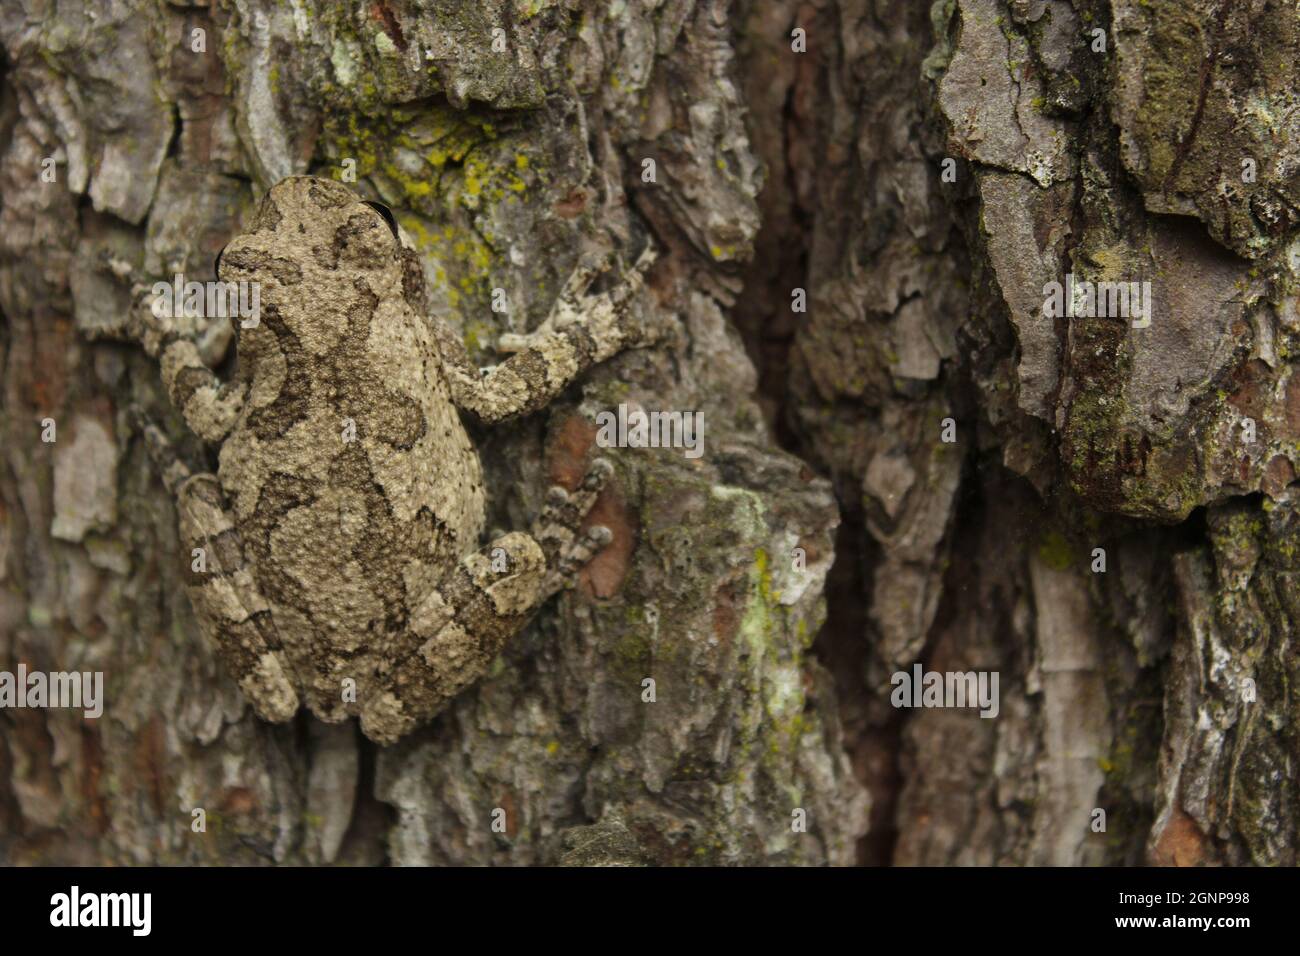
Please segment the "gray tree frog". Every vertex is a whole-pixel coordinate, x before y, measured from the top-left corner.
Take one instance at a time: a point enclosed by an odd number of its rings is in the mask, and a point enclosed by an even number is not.
[[[655,340],[650,325],[629,318],[629,307],[652,257],[648,252],[611,292],[587,294],[597,268],[580,268],[563,290],[549,319],[532,335],[508,337],[511,357],[485,374],[473,365],[454,331],[427,314],[422,266],[386,210],[335,181],[293,176],[269,190],[249,230],[226,245],[217,266],[222,281],[260,283],[260,317],[252,328],[237,328],[237,375],[225,382],[203,362],[193,336],[161,319],[144,338],[160,367],[170,399],[199,437],[220,445],[218,474],[192,473],[171,449],[163,433],[137,412],[137,424],[177,503],[189,598],[255,712],[270,722],[288,721],[303,704],[325,722],[359,716],[365,735],[387,745],[427,720],[485,672],[503,644],[612,537],[605,527],[579,528],[612,468],[598,458],[575,492],[553,487],[529,532],[510,532],[479,548],[486,506],[481,466],[458,410],[491,424],[540,409],[593,363]]]

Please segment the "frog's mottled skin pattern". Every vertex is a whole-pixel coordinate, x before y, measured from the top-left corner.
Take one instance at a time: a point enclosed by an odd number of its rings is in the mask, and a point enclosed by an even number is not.
[[[229,242],[220,259],[221,279],[260,283],[260,322],[238,332],[239,379],[224,383],[202,363],[193,341],[164,327],[152,333],[170,398],[199,436],[220,444],[218,474],[189,474],[155,426],[141,425],[177,499],[186,560],[201,550],[202,564],[188,575],[188,592],[201,619],[257,712],[269,721],[288,721],[302,703],[327,722],[359,714],[365,734],[387,744],[429,718],[485,671],[506,640],[610,538],[606,528],[577,532],[610,468],[599,460],[576,493],[554,488],[531,534],[509,533],[478,550],[486,507],[481,468],[458,409],[493,422],[540,408],[592,363],[650,339],[644,328],[627,321],[625,309],[642,280],[638,271],[614,294],[582,296],[590,272],[577,277],[538,334],[512,337],[519,352],[486,376],[470,364],[453,332],[427,318],[421,267],[415,251],[401,245],[383,214],[337,182],[296,176],[270,190],[249,232]]]

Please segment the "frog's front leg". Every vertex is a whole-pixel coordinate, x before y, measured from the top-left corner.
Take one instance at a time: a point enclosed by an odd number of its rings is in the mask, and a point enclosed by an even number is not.
[[[367,738],[389,745],[442,710],[459,693],[486,673],[507,641],[525,627],[542,603],[567,583],[611,539],[609,530],[599,525],[580,533],[580,526],[612,470],[607,461],[597,460],[577,491],[571,494],[557,487],[550,490],[546,506],[530,534],[514,532],[503,535],[460,561],[412,616],[411,628],[420,645],[381,680],[382,690],[362,704],[361,727]]]
[[[224,382],[203,359],[202,348],[205,332],[195,327],[193,319],[154,314],[153,301],[145,297],[138,302],[127,325],[127,335],[141,344],[147,354],[159,360],[160,373],[171,403],[183,416],[190,429],[205,441],[218,442],[230,432],[245,402],[247,391],[244,382]]]
[[[289,670],[280,649],[270,606],[260,593],[217,477],[209,473],[194,474],[178,459],[165,435],[136,409],[132,416],[143,435],[149,452],[177,503],[179,534],[186,570],[185,587],[202,629],[213,638],[228,669],[259,716],[275,724],[292,719],[299,706],[299,698],[287,675]]]
[[[586,295],[586,287],[600,268],[580,268],[562,291],[550,316],[537,331],[528,335],[503,336],[503,349],[517,353],[485,374],[470,359],[459,337],[444,322],[434,321],[442,364],[455,404],[488,424],[536,411],[548,403],[586,369],[629,348],[653,344],[658,330],[632,319],[628,310],[644,281],[645,272],[654,259],[654,252],[648,248],[625,278],[614,290],[596,295]]]

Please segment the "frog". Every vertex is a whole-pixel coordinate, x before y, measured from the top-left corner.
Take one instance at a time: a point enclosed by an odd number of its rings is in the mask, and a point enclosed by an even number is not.
[[[303,708],[328,724],[358,718],[362,734],[387,747],[430,721],[490,669],[507,643],[613,539],[608,527],[587,520],[613,469],[607,459],[596,456],[575,488],[551,486],[527,531],[498,532],[483,544],[487,498],[482,465],[464,417],[485,428],[538,412],[595,364],[658,341],[660,329],[638,314],[654,244],[604,292],[591,291],[596,277],[610,269],[611,256],[581,261],[535,332],[501,336],[502,362],[480,370],[451,324],[430,311],[421,255],[387,207],[332,179],[293,175],[270,188],[244,231],[224,246],[215,267],[221,283],[256,283],[260,303],[255,318],[233,318],[235,371],[225,376],[211,366],[192,330],[147,311],[146,349],[157,357],[165,391],[188,430],[216,449],[216,472],[189,467],[155,417],[135,406],[130,415],[175,502],[186,592],[199,624],[258,717],[273,724],[288,722]]]

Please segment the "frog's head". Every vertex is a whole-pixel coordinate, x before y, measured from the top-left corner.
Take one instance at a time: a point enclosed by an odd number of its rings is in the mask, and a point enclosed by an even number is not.
[[[318,352],[332,347],[348,329],[349,317],[359,300],[399,296],[421,315],[426,304],[420,258],[386,206],[362,198],[340,182],[297,175],[281,181],[266,194],[248,230],[230,241],[217,258],[218,277],[223,281],[256,283],[263,313],[281,319],[309,351]]]

